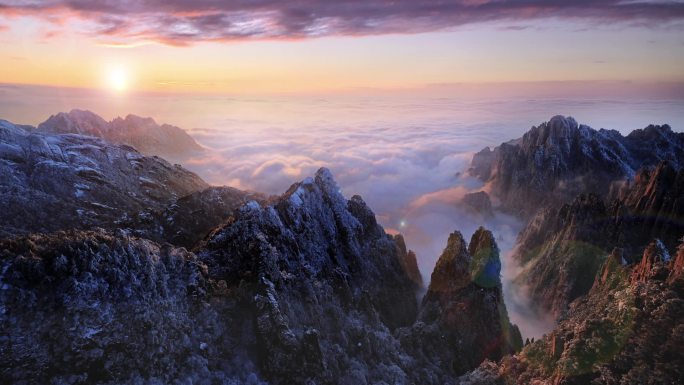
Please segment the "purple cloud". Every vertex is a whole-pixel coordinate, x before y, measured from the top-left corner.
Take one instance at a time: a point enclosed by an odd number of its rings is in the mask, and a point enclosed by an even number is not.
[[[150,40],[168,44],[183,45],[201,41],[226,41],[250,39],[301,39],[321,36],[342,35],[354,36],[393,33],[414,33],[441,30],[479,22],[498,21],[514,23],[511,29],[522,29],[519,23],[544,18],[557,18],[612,23],[632,23],[649,26],[666,25],[684,18],[684,3],[671,1],[579,0],[575,1],[547,0],[473,0],[451,1],[428,0],[424,1],[406,0],[387,1],[373,0],[306,0],[298,1],[248,0],[225,1],[213,0],[152,0],[130,1],[43,0],[27,1],[0,0],[0,15],[30,15],[58,23],[74,18],[88,22],[93,28],[87,32],[105,38]]]

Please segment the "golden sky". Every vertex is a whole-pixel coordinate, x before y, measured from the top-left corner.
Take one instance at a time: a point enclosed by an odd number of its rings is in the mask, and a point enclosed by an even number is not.
[[[58,1],[38,2],[35,8],[12,7],[11,1],[4,11],[0,0],[0,83],[29,84],[104,89],[114,92],[202,92],[219,93],[332,92],[361,88],[391,89],[420,87],[435,84],[545,81],[612,80],[644,82],[684,82],[684,39],[680,21],[681,7],[672,8],[673,17],[663,17],[660,10],[647,9],[646,18],[641,24],[629,14],[616,16],[611,1],[594,10],[600,16],[598,20],[585,16],[582,9],[556,10],[559,14],[567,11],[571,17],[561,18],[552,9],[525,19],[507,17],[492,21],[465,1],[473,21],[435,16],[433,21],[407,13],[397,13],[394,18],[405,19],[404,27],[394,19],[376,22],[380,27],[348,25],[329,17],[310,21],[304,28],[290,20],[265,21],[264,17],[280,10],[276,1],[270,10],[240,10],[242,31],[234,37],[236,22],[210,19],[217,11],[202,8],[202,2],[177,2],[179,9],[167,9],[154,2],[142,1],[146,8],[126,10],[95,7],[101,2],[94,1],[91,9],[72,9]],[[158,23],[173,16],[172,28],[161,24],[143,30],[135,22]],[[341,12],[311,0],[310,7],[329,13]],[[198,13],[191,13],[193,4],[198,4]],[[363,15],[371,12],[364,8],[356,13]],[[45,12],[52,12],[55,17],[44,17]],[[505,12],[522,12],[515,7]],[[653,28],[655,20],[664,26]],[[218,29],[216,23],[230,24]]]

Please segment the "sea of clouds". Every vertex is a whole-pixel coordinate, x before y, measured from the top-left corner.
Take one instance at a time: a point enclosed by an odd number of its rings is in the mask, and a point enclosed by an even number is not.
[[[204,128],[191,129],[189,133],[209,149],[207,156],[186,160],[185,165],[213,183],[225,184],[272,194],[282,193],[293,183],[313,174],[320,166],[330,168],[346,197],[360,194],[373,210],[387,231],[404,234],[408,247],[416,252],[421,272],[426,283],[451,231],[460,231],[467,241],[478,226],[493,230],[502,251],[504,291],[511,318],[520,326],[524,336],[539,336],[553,327],[553,320],[530,310],[524,290],[511,284],[520,268],[510,258],[517,236],[523,224],[513,217],[497,211],[493,217],[483,216],[459,204],[464,194],[484,189],[483,183],[466,175],[472,154],[480,149],[519,137],[532,126],[560,113],[576,116],[582,122],[595,125],[591,118],[601,113],[607,115],[596,121],[610,123],[610,119],[623,120],[623,124],[607,126],[627,132],[647,124],[624,120],[639,113],[633,110],[626,116],[622,109],[652,110],[653,105],[557,100],[539,100],[517,101],[438,98],[417,99],[405,98],[329,98],[230,100],[233,113]]]
[[[484,189],[483,182],[467,176],[467,171],[473,152],[519,137],[532,126],[547,120],[556,114],[570,115],[591,127],[617,129],[625,133],[652,123],[670,123],[679,131],[684,120],[682,100],[637,100],[568,98],[509,98],[441,97],[401,95],[383,95],[235,97],[209,95],[187,96],[152,95],[110,100],[56,90],[42,90],[22,99],[17,94],[32,93],[22,88],[0,87],[0,117],[19,123],[37,124],[50,114],[75,108],[90,109],[108,119],[128,113],[154,117],[157,121],[182,126],[207,149],[202,156],[186,159],[182,163],[212,184],[226,185],[272,194],[281,194],[292,184],[315,173],[320,166],[332,171],[345,196],[361,195],[389,233],[403,233],[409,248],[416,252],[421,272],[426,282],[452,231],[460,231],[467,240],[480,225],[492,230],[502,251],[504,294],[512,321],[520,326],[524,336],[539,336],[552,328],[551,320],[530,311],[524,291],[511,283],[520,268],[509,258],[523,224],[513,217],[498,212],[492,217],[483,216],[458,204],[464,194]]]

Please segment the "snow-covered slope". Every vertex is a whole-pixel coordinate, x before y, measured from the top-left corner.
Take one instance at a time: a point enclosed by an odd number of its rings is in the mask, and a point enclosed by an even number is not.
[[[73,228],[111,227],[126,221],[132,216],[144,210],[161,210],[178,198],[209,187],[201,178],[177,165],[172,165],[160,158],[144,156],[130,146],[110,144],[99,138],[77,134],[54,135],[27,131],[6,121],[0,121],[0,235],[33,232],[45,232]]]

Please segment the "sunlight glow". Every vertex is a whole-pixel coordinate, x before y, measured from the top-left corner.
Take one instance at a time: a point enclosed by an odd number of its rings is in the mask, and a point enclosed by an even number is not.
[[[107,77],[107,83],[109,87],[113,90],[117,92],[121,92],[125,91],[128,87],[129,83],[129,77],[126,71],[122,68],[113,68],[108,70]]]

